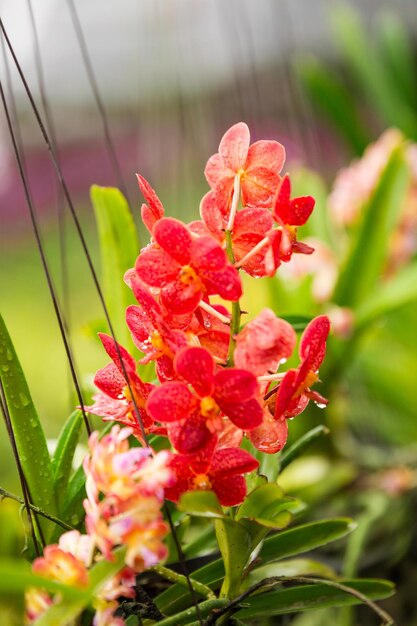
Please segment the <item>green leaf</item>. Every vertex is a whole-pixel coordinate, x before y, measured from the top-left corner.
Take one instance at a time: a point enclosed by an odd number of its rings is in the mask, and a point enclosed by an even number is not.
[[[231,598],[238,594],[243,573],[253,549],[253,542],[250,533],[240,524],[230,519],[215,519],[215,528],[217,540],[224,564],[225,574],[224,582],[221,591],[221,596]]]
[[[235,613],[238,619],[250,619],[265,616],[271,616],[328,607],[361,604],[361,600],[339,589],[322,584],[312,584],[287,588],[281,588],[249,598],[250,606]],[[383,580],[361,579],[363,580],[341,580],[340,583],[360,592],[371,599],[381,599],[389,597],[394,593],[394,584]]]
[[[326,68],[315,57],[310,56],[299,59],[296,65],[296,70],[302,83],[309,97],[318,108],[340,133],[355,154],[361,155],[370,140],[370,136],[359,117],[357,103],[352,91],[345,86],[336,73]]]
[[[259,556],[260,562],[265,563],[275,561],[307,552],[327,544],[343,537],[350,533],[357,527],[353,520],[346,518],[331,519],[318,521],[294,527],[266,539],[260,552]]]
[[[320,562],[309,559],[289,559],[259,567],[249,572],[243,582],[242,591],[263,580],[266,578],[278,576],[317,576],[330,579],[336,578],[336,574],[334,570],[328,566]]]
[[[22,469],[29,488],[32,503],[49,513],[56,515],[57,511],[51,462],[44,433],[30,394],[26,380],[4,321],[0,314],[0,376],[10,417]],[[45,531],[51,528],[52,523],[46,520],[40,520],[40,524]]]
[[[158,626],[174,626],[191,625],[198,616],[196,609],[194,606],[171,617],[166,618],[158,622]],[[228,599],[217,599],[213,600],[209,600],[199,603],[199,615],[204,619],[208,617],[213,610],[222,608],[228,603]],[[201,621],[196,622],[201,624]]]
[[[194,516],[214,518],[212,517],[225,517],[221,506],[215,493],[210,491],[193,491],[184,493],[180,500],[177,507],[179,510]]]
[[[375,289],[386,261],[386,252],[390,236],[397,221],[408,180],[408,167],[404,157],[404,144],[400,143],[392,152],[387,164],[369,201],[363,209],[363,217],[358,229],[352,238],[353,244],[345,266],[342,271],[333,297],[335,302],[342,306],[359,307]]]
[[[127,306],[135,302],[131,291],[123,281],[123,277],[127,269],[133,266],[139,250],[139,243],[135,225],[126,200],[123,195],[118,189],[101,187],[94,185],[91,189],[91,197],[98,228],[101,258],[103,292],[110,317],[118,339],[123,345],[130,345],[130,334],[125,323],[125,311]]]
[[[81,410],[76,410],[70,416],[64,425],[60,434],[55,452],[52,461],[52,467],[55,491],[58,503],[58,510],[62,511],[67,487],[72,468],[73,459],[76,447],[78,443],[83,423],[83,418]]]
[[[291,446],[282,453],[279,462],[280,471],[283,471],[291,462],[302,454],[306,448],[307,448],[318,439],[324,435],[329,434],[329,429],[325,426],[321,425],[312,429],[303,435]]]
[[[344,4],[338,6],[333,13],[334,40],[344,58],[355,81],[364,94],[372,108],[377,111],[386,125],[392,125],[399,128],[411,138],[417,139],[417,119],[414,108],[405,101],[393,80],[390,69],[374,42],[374,40],[365,29],[359,13],[352,7]]]
[[[372,292],[356,311],[355,318],[355,325],[357,329],[361,329],[373,322],[377,319],[417,300],[417,261],[402,269],[392,278],[381,285],[378,290]]]
[[[244,501],[237,510],[235,518],[237,521],[244,517],[251,519],[264,518],[273,518],[282,508],[284,493],[280,487],[274,483],[267,483],[256,488],[247,495]],[[287,498],[284,503],[285,504],[288,502]]]
[[[410,106],[415,107],[417,103],[417,97],[415,80],[416,70],[413,45],[409,31],[399,17],[394,12],[383,11],[376,16],[377,22],[377,36],[380,57],[384,62],[387,69],[401,96]]]
[[[263,544],[258,557],[259,566],[307,552],[342,538],[352,532],[356,527],[355,523],[347,518],[337,518],[314,522],[288,529],[266,539]],[[156,599],[156,604],[164,614],[172,614],[185,607],[190,600],[189,592],[177,585],[173,586],[160,594]],[[193,572],[193,578],[213,588],[217,588],[223,580],[225,572],[222,559],[219,559]]]

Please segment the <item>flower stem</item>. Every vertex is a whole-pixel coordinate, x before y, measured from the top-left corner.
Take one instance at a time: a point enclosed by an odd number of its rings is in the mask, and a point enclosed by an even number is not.
[[[155,572],[167,580],[178,584],[184,587],[188,588],[188,582],[185,576],[178,573],[172,570],[161,565],[155,565],[149,568],[150,570]],[[198,581],[194,579],[190,578],[191,583],[192,587],[196,593],[208,599],[215,599],[216,597],[213,591],[209,587]]]
[[[11,499],[21,504],[26,507],[27,505],[30,509],[30,510],[53,522],[67,530],[73,530],[73,527],[69,525],[65,522],[54,516],[44,511],[38,507],[32,504],[26,505],[24,499],[12,493],[1,487],[0,488],[0,499],[7,498]]]
[[[230,323],[230,337],[227,361],[228,367],[233,367],[234,362],[235,338],[239,331],[240,327],[241,313],[241,309],[239,301],[232,303],[232,317]],[[231,263],[234,264],[235,260],[232,245],[232,234],[230,230],[225,230],[226,244],[226,252]]]

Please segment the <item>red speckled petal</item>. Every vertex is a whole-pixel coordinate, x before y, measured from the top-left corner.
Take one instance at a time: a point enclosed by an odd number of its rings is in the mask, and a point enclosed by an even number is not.
[[[128,374],[130,377],[131,373],[136,374],[136,364],[135,360],[124,347],[119,344],[111,337],[103,333],[97,333],[102,343],[104,348],[119,370],[122,375]]]
[[[224,231],[227,224],[227,220],[220,209],[217,204],[215,193],[210,190],[202,199],[200,205],[200,215],[209,233],[218,240],[223,241],[225,236]]]
[[[239,169],[244,168],[248,154],[250,139],[250,134],[248,126],[244,123],[240,122],[231,127],[222,137],[219,147],[219,153],[225,166],[236,173]]]
[[[263,208],[271,207],[278,187],[281,179],[278,174],[264,167],[254,167],[243,177],[241,184],[242,204],[243,206]]]
[[[218,405],[224,413],[235,425],[243,430],[250,430],[260,425],[262,421],[263,415],[262,407],[256,398],[252,398],[244,402],[236,403],[230,403],[218,400]]]
[[[161,290],[160,297],[162,303],[167,311],[175,315],[183,315],[193,313],[197,307],[202,297],[202,289],[200,281],[198,280],[193,280],[189,283],[185,284],[180,280],[176,280],[167,285]]]
[[[248,473],[256,470],[259,466],[259,462],[247,451],[239,448],[235,448],[222,448],[215,451],[212,458],[209,471],[209,475],[214,477],[219,475],[226,476]]]
[[[196,414],[184,420],[170,424],[168,428],[168,435],[173,447],[180,453],[189,455],[202,451],[212,443],[216,438],[208,429],[205,421],[197,414]]]
[[[310,216],[314,208],[315,204],[315,199],[311,196],[304,196],[295,198],[290,202],[289,208],[287,213],[284,212],[282,216],[283,222],[285,217],[285,223],[293,225],[298,226],[304,225]]]
[[[126,385],[126,381],[114,363],[111,363],[103,368],[98,370],[94,378],[94,383],[97,388],[112,398],[120,400],[120,397]]]
[[[257,234],[263,238],[273,226],[274,222],[271,212],[269,210],[261,208],[246,208],[237,212],[233,228],[233,239],[237,238],[246,233]]]
[[[223,369],[216,373],[214,380],[215,389],[214,394],[217,400],[232,403],[239,403],[255,396],[258,390],[258,384],[254,375],[248,370],[231,368],[233,369]]]
[[[217,271],[222,269],[226,266],[227,260],[226,253],[221,247],[219,243],[210,236],[203,236],[196,240],[193,240],[191,248],[191,265],[198,271]]]
[[[148,204],[148,209],[147,216],[148,214],[151,222],[152,222],[151,226],[153,227],[154,223],[160,219],[164,216],[164,208],[162,204],[154,190],[145,178],[139,174],[136,174],[139,186],[142,193],[145,199]],[[149,228],[148,224],[145,221],[145,225]],[[149,229],[152,231],[152,228]]]
[[[234,354],[235,366],[249,370],[256,376],[264,375],[270,372],[275,373],[281,360],[290,358],[296,344],[296,334],[292,326],[287,322],[277,317],[271,309],[264,309],[254,320],[248,323],[236,338],[236,346]]]
[[[222,271],[200,271],[200,277],[209,295],[217,294],[226,300],[231,301],[235,301],[239,300],[243,293],[241,281],[239,275],[238,270],[229,263]]]
[[[262,452],[273,454],[281,450],[284,446],[287,440],[288,432],[288,423],[286,419],[276,420],[271,416],[268,410],[266,410],[267,414],[264,418],[263,422],[256,428],[250,431],[248,434],[249,439],[256,448]]]
[[[185,384],[181,382],[168,382],[159,387],[155,388],[148,397],[146,408],[149,413],[154,420],[162,423],[183,420],[196,410],[197,403],[196,399]]]
[[[193,474],[191,470],[188,458],[183,455],[172,455],[169,465],[173,471],[175,476],[175,481],[173,485],[165,488],[164,493],[165,497],[170,501],[177,502],[182,494],[192,489],[193,489]]]
[[[230,177],[232,173],[225,166],[221,157],[220,154],[217,153],[210,157],[206,165],[204,172],[207,181],[211,188],[215,189],[217,185],[219,180],[226,175]]]
[[[148,247],[143,250],[138,257],[135,264],[135,269],[138,277],[148,285],[155,287],[161,287],[176,279],[180,270],[181,266],[175,262],[171,255],[160,248],[154,247]]]
[[[153,236],[156,242],[181,265],[187,265],[190,260],[190,253],[192,238],[190,233],[185,225],[177,219],[168,217],[158,221],[153,230]]]
[[[245,168],[248,173],[253,167],[263,167],[269,169],[278,175],[281,172],[286,156],[284,147],[279,142],[271,140],[261,140],[254,143],[249,147]]]
[[[283,418],[286,412],[291,406],[293,401],[292,399],[297,389],[297,382],[298,370],[294,369],[289,369],[286,373],[278,389],[275,408],[275,419],[278,420]]]
[[[214,363],[212,357],[206,349],[198,347],[192,347],[181,350],[174,360],[174,367],[179,377],[183,378],[187,382],[191,384],[196,392],[200,397],[208,396],[212,394],[214,378]]]
[[[160,316],[163,314],[160,306],[153,295],[144,282],[141,281],[136,273],[131,278],[131,285],[135,298],[153,322]]]
[[[147,353],[154,350],[149,338],[154,330],[154,326],[144,309],[135,305],[130,305],[126,310],[126,323],[132,335],[133,341],[137,348],[143,352]]]
[[[304,360],[308,360],[310,370],[314,371],[318,370],[324,358],[326,351],[326,342],[330,329],[330,322],[328,317],[324,315],[317,317],[310,322],[306,328],[302,336],[299,350],[300,358]]]
[[[216,494],[220,502],[224,506],[234,506],[242,503],[246,495],[247,489],[245,478],[241,476],[217,476],[212,481],[212,489]]]

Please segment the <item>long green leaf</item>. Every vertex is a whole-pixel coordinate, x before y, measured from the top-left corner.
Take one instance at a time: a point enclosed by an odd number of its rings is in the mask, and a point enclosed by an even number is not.
[[[380,54],[374,40],[365,29],[359,13],[352,7],[344,4],[338,6],[333,14],[334,38],[336,44],[348,65],[350,71],[357,84],[362,90],[372,108],[378,112],[386,124],[398,127],[410,137],[417,139],[417,117],[413,108],[403,98],[391,76],[390,69]]]
[[[357,104],[351,90],[349,90],[335,73],[322,65],[316,58],[310,56],[301,58],[296,65],[296,69],[302,83],[309,97],[313,102],[342,135],[354,154],[361,155],[370,140],[370,136],[359,117]]]
[[[306,449],[319,438],[330,433],[329,429],[325,426],[319,425],[306,433],[302,436],[291,446],[284,452],[282,454],[279,460],[279,470],[282,471]]]
[[[83,422],[82,412],[76,409],[70,416],[64,425],[60,434],[55,452],[52,461],[52,468],[55,487],[55,491],[58,503],[58,510],[62,512],[65,494],[72,469],[72,465],[75,451],[80,435]]]
[[[377,36],[380,56],[391,76],[393,81],[402,97],[407,103],[415,109],[417,102],[416,79],[416,66],[413,45],[410,32],[398,16],[394,12],[383,11],[377,17]]]
[[[0,314],[0,376],[9,412],[21,464],[29,489],[33,504],[54,515],[58,514],[54,490],[52,467],[45,436],[30,394],[24,374],[2,316]],[[46,530],[52,523],[43,520],[39,521]]]
[[[390,236],[398,218],[408,179],[408,168],[404,156],[404,146],[401,142],[393,151],[376,187],[369,201],[363,209],[363,217],[358,231],[353,238],[353,245],[344,268],[341,273],[334,295],[334,301],[343,306],[359,307],[376,287],[386,260],[386,252]]]
[[[339,589],[322,584],[313,584],[287,588],[282,588],[250,598],[250,606],[235,613],[238,619],[250,619],[263,616],[271,616],[297,612],[320,608],[360,604],[361,600]],[[386,580],[345,580],[339,581],[344,585],[358,591],[371,599],[382,599],[391,596],[394,592],[394,585]]]
[[[258,556],[259,566],[293,556],[307,552],[342,538],[354,530],[356,526],[354,522],[347,518],[338,518],[314,522],[285,530],[265,540]],[[184,608],[190,600],[189,593],[178,585],[174,585],[156,598],[156,602],[162,613],[171,614]],[[205,584],[214,588],[218,587],[224,576],[223,560],[219,559],[193,572],[193,578]]]
[[[125,313],[126,307],[134,302],[131,290],[124,284],[123,277],[126,270],[133,266],[139,251],[139,243],[135,226],[128,204],[122,193],[118,189],[101,187],[94,185],[91,189],[91,196],[98,228],[101,257],[102,276],[103,290],[110,317],[118,339],[123,345],[128,345],[130,341],[130,335],[125,323]]]
[[[378,291],[370,294],[357,310],[355,316],[355,322],[356,328],[361,328],[381,317],[417,300],[417,262],[414,262],[398,272],[393,278],[382,284]]]

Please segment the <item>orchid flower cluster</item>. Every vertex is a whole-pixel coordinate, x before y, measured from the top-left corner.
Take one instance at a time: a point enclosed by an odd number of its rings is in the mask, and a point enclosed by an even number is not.
[[[318,380],[318,371],[324,358],[330,325],[327,316],[316,317],[306,328],[299,344],[299,366],[281,373],[280,368],[293,353],[298,339],[292,326],[267,308],[242,328],[241,298],[243,291],[240,270],[254,277],[272,277],[282,263],[288,263],[294,253],[310,255],[314,249],[297,240],[297,228],[305,223],[314,208],[314,200],[311,196],[291,198],[290,177],[281,175],[286,153],[277,141],[257,141],[251,145],[248,125],[239,122],[227,131],[220,142],[219,152],[210,158],[204,172],[211,189],[200,202],[200,220],[187,224],[165,215],[163,204],[147,181],[138,175],[139,186],[146,200],[140,211],[152,240],[139,254],[134,267],[124,276],[138,303],[127,308],[126,321],[135,345],[144,354],[138,364],[155,363],[156,383],[142,381],[135,358],[109,335],[99,334],[111,362],[97,372],[94,381],[98,391],[88,411],[118,425],[100,440],[96,432],[90,437],[90,455],[83,464],[87,478],[86,521],[87,535],[65,534],[57,546],[48,546],[43,557],[35,561],[34,569],[50,577],[72,576],[75,584],[83,585],[88,579],[88,567],[93,558],[111,559],[115,546],[126,546],[126,569],[104,590],[94,624],[102,626],[123,624],[121,618],[112,616],[116,594],[130,597],[135,574],[167,556],[162,540],[167,531],[160,509],[165,498],[176,503],[184,493],[193,490],[213,491],[222,505],[228,507],[240,504],[246,496],[245,474],[258,469],[258,459],[239,445],[246,437],[255,449],[273,455],[287,443],[288,420],[303,412],[310,400],[324,406],[328,401],[311,388]],[[169,444],[169,450],[155,453],[149,444],[157,436]],[[132,433],[142,447],[129,447],[128,438]],[[38,607],[53,600],[39,595]]]

